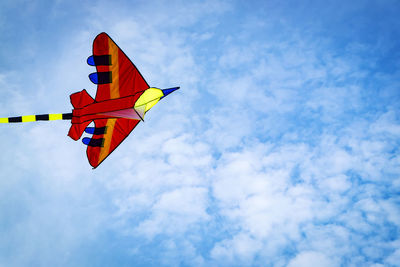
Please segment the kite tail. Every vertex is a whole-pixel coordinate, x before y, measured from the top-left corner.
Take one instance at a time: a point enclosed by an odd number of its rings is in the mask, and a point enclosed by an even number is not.
[[[20,116],[16,117],[0,118],[0,123],[14,123],[23,122],[42,121],[62,120],[71,120],[72,118],[72,113],[63,113],[59,114],[50,114],[34,115]]]

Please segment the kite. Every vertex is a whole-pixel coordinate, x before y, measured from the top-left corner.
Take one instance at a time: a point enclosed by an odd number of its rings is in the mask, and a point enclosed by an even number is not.
[[[85,89],[70,95],[70,101],[73,107],[72,113],[34,115],[0,118],[0,123],[9,123],[58,120],[71,120],[71,126],[67,135],[75,141],[79,140],[84,132],[93,136],[85,137],[81,140],[87,147],[87,157],[90,164],[93,168],[98,167],[121,143],[144,118],[145,113],[149,111],[158,101],[180,87],[176,87],[165,89],[150,87],[134,64],[111,38],[104,32],[96,36],[93,42],[93,55],[86,60],[88,64],[96,67],[97,72],[91,73],[88,78],[97,86],[96,98],[92,98]],[[94,122],[94,127],[88,127],[91,122]]]

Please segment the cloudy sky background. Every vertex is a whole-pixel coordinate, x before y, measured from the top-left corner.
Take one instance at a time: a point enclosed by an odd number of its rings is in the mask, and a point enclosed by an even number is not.
[[[94,171],[87,162],[84,144],[66,137],[70,124],[65,121],[0,125],[0,266],[311,266],[396,266],[400,261],[400,109],[400,18],[400,4],[397,0],[367,1],[274,1],[34,1],[15,0],[0,2],[0,117],[71,111],[69,95],[84,88],[94,96],[96,88],[86,76],[95,70],[86,64],[94,37],[102,31],[107,32],[133,61],[151,86],[162,88],[181,86],[180,90],[165,98],[148,113],[147,117],[112,155]]]

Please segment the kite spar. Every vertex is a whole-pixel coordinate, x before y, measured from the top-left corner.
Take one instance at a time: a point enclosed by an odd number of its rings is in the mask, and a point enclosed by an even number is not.
[[[95,168],[108,157],[144,118],[146,112],[152,108],[158,101],[179,88],[175,87],[166,89],[161,89],[149,86],[134,64],[107,34],[103,32],[96,37],[93,43],[93,55],[88,58],[87,63],[96,67],[97,72],[89,74],[89,78],[97,87],[96,97],[92,98],[85,89],[69,96],[73,109],[72,113],[32,115],[15,117],[0,118],[0,123],[9,123],[56,120],[71,120],[71,126],[68,135],[74,140],[79,140],[84,132],[92,134],[92,138],[86,137],[81,140],[87,147],[87,157],[91,166]],[[92,121],[96,127],[87,127]]]

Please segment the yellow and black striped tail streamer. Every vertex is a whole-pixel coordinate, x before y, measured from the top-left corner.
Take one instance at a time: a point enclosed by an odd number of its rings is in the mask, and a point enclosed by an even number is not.
[[[43,121],[64,120],[71,120],[72,118],[72,113],[62,113],[58,114],[50,114],[34,115],[20,116],[16,117],[0,118],[0,123],[15,123],[24,122]]]

